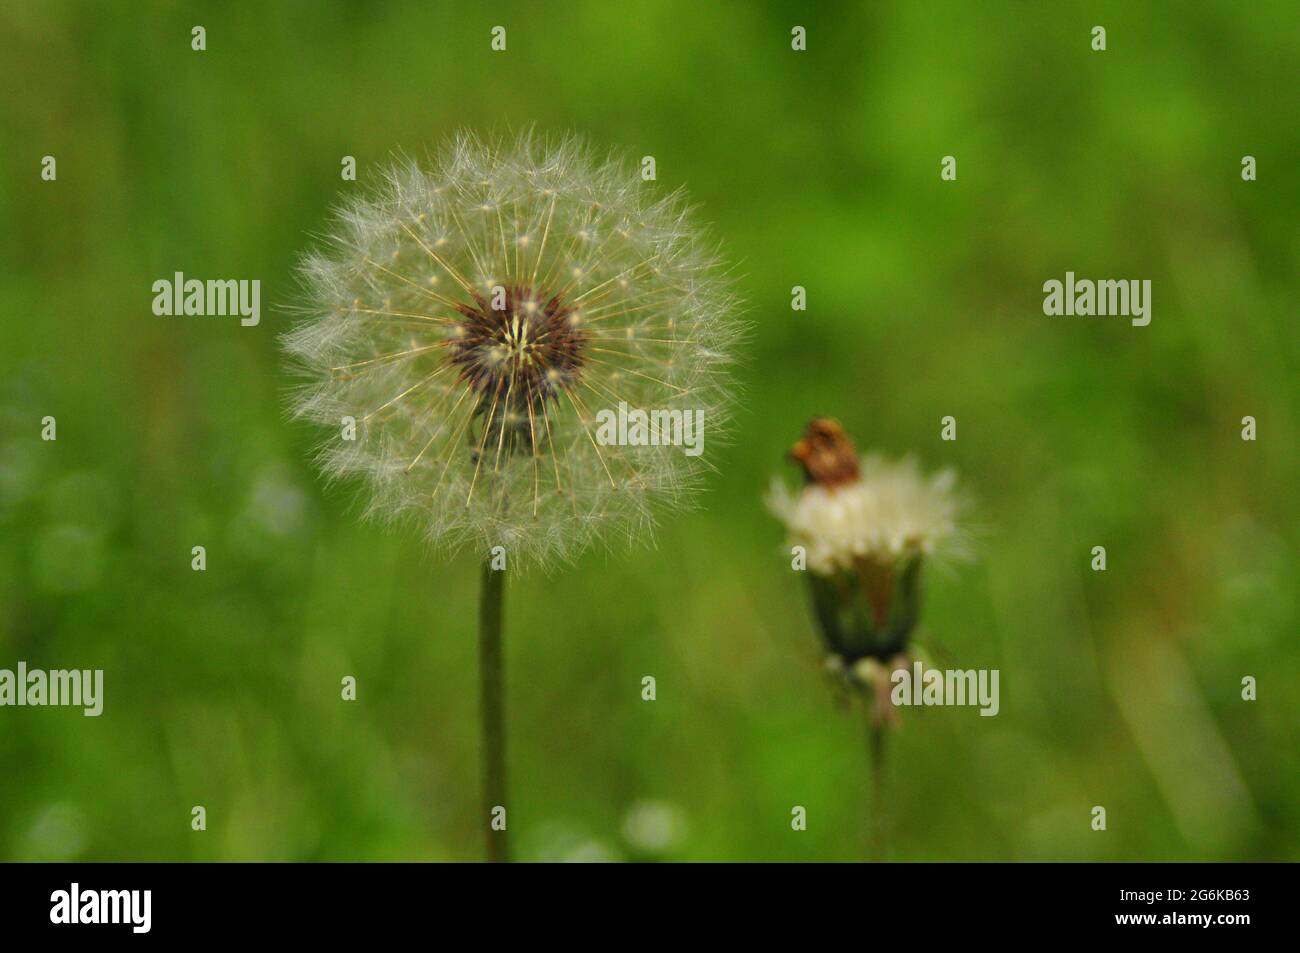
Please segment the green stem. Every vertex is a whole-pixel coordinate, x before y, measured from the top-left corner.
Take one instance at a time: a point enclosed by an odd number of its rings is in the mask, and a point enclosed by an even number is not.
[[[504,571],[492,570],[489,559],[483,563],[479,611],[480,708],[482,731],[483,787],[483,822],[486,826],[486,858],[488,862],[508,862],[510,858],[507,829],[493,830],[494,810],[506,804],[505,734],[503,676],[504,667],[502,629],[504,586]]]
[[[871,808],[869,842],[869,861],[874,862],[883,862],[885,858],[886,829],[887,825],[885,787],[885,725],[873,718],[869,728],[870,748]]]

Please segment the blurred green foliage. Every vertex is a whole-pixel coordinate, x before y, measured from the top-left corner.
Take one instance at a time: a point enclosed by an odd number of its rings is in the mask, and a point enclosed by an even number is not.
[[[286,377],[276,343],[295,293],[291,269],[332,205],[396,149],[419,156],[456,128],[574,130],[631,156],[655,155],[662,188],[686,185],[738,265],[754,331],[741,369],[745,407],[701,509],[665,523],[656,550],[591,554],[577,566],[511,580],[506,608],[513,835],[522,859],[847,860],[861,856],[867,782],[863,713],[834,704],[803,591],[761,497],[808,416],[837,415],[863,446],[957,468],[976,501],[977,563],[927,578],[924,627],[957,665],[1001,669],[1001,714],[981,719],[974,709],[908,709],[889,751],[894,859],[1300,859],[1300,649],[1297,645],[1296,320],[1299,23],[1292,3],[893,2],[813,5],[669,3],[6,3],[0,13],[0,666],[105,668],[106,712],[95,720],[73,709],[0,708],[0,857],[8,859],[477,859],[479,844],[473,557],[433,559],[412,536],[359,523],[353,488],[323,489],[308,461],[314,434],[285,422]],[[151,283],[174,272],[262,279],[263,323],[154,317]],[[1041,284],[1065,273],[1153,281],[1153,323],[1043,316]],[[1091,546],[1107,546],[1108,571],[1088,571]],[[358,182],[339,181],[342,156],[358,157]],[[808,27],[808,52],[790,51],[794,23]],[[508,27],[508,52],[488,49],[495,24]],[[791,286],[808,288],[808,311],[790,311]],[[958,157],[958,181],[939,180],[943,155]],[[938,439],[944,414],[957,416],[959,440]],[[190,572],[190,547],[202,543],[209,571]],[[1108,831],[1089,829],[1092,805],[1108,808]],[[357,676],[358,701],[339,700],[343,675]],[[39,440],[42,416],[58,418],[58,441]],[[1090,50],[1092,25],[1107,26],[1108,51]],[[1259,701],[1240,700],[1242,676],[1258,678]],[[189,830],[194,804],[207,806],[208,831]],[[192,25],[207,27],[207,52],[190,51]],[[789,829],[794,804],[808,808],[808,831]],[[44,154],[58,158],[57,182],[39,179]],[[1241,181],[1244,154],[1258,158],[1258,182]],[[1258,418],[1257,442],[1238,436],[1245,414]],[[639,698],[645,674],[658,678],[658,701]]]

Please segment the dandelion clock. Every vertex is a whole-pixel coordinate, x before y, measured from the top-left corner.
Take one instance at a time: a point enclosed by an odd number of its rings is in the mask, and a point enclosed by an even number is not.
[[[301,320],[283,342],[303,380],[292,405],[296,417],[330,428],[317,456],[325,477],[359,482],[368,516],[417,528],[437,552],[471,551],[484,562],[480,623],[486,812],[491,817],[505,806],[501,618],[504,572],[563,563],[595,543],[635,542],[647,538],[659,513],[687,504],[707,465],[702,455],[684,452],[679,437],[683,418],[713,434],[725,421],[729,402],[726,370],[737,333],[735,302],[718,260],[679,195],[654,196],[654,187],[616,159],[602,159],[575,138],[548,140],[529,134],[493,141],[462,133],[424,164],[402,159],[386,168],[376,189],[342,206],[323,246],[305,257],[301,270],[305,290]],[[628,439],[627,428],[601,427],[616,410],[646,416],[645,440]],[[508,859],[504,826],[487,833],[490,859]]]

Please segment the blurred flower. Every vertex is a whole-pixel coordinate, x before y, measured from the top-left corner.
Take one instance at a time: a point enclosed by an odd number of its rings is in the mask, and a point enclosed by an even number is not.
[[[527,133],[510,141],[487,141],[462,133],[437,156],[430,169],[402,160],[385,170],[381,187],[342,209],[327,251],[309,255],[302,266],[309,317],[286,337],[285,346],[308,378],[295,403],[295,415],[334,428],[318,459],[330,478],[360,475],[369,480],[368,513],[381,518],[411,517],[442,548],[505,546],[518,564],[570,556],[598,537],[640,537],[653,526],[652,504],[683,505],[700,474],[701,462],[672,446],[599,446],[595,411],[619,406],[703,412],[711,429],[721,426],[730,398],[725,371],[737,331],[734,297],[678,194],[652,200],[639,176],[613,160],[598,160],[576,139],[545,141]],[[347,434],[345,417],[355,420],[355,435]]]
[[[607,843],[596,840],[590,840],[577,845],[559,860],[564,863],[619,863],[622,859],[616,849]]]
[[[803,470],[806,485],[794,495],[777,479],[767,500],[771,511],[785,524],[790,548],[803,550],[815,617],[827,653],[827,668],[840,684],[863,696],[869,725],[870,785],[868,857],[885,860],[889,809],[885,777],[885,735],[897,718],[891,694],[894,673],[912,664],[911,638],[919,620],[921,567],[929,556],[960,553],[959,513],[961,508],[951,471],[925,477],[911,458],[892,462],[877,456],[860,457],[838,421],[815,417],[788,454]]]
[[[646,800],[635,802],[625,815],[622,827],[624,839],[634,850],[651,855],[661,855],[672,851],[680,846],[687,833],[687,821],[680,808],[670,802]]]
[[[70,802],[58,802],[43,806],[30,826],[21,835],[16,846],[16,859],[22,862],[65,862],[74,860],[82,854],[88,843],[86,814],[79,806]]]
[[[803,468],[807,483],[793,495],[778,479],[767,500],[772,511],[786,526],[789,545],[805,549],[814,609],[822,637],[837,669],[865,684],[881,680],[870,677],[876,669],[858,664],[865,659],[891,667],[907,662],[904,653],[919,617],[921,567],[927,556],[961,553],[955,474],[947,471],[924,477],[914,460],[889,461],[877,456],[858,457],[850,439],[835,420],[815,418],[789,454]]]
[[[616,863],[624,860],[616,847],[593,834],[582,823],[565,820],[551,820],[540,823],[531,833],[532,848],[525,852],[532,855],[535,860],[546,863]]]
[[[913,554],[930,555],[959,541],[956,521],[960,504],[955,494],[956,476],[949,470],[925,478],[912,458],[892,462],[874,454],[858,460],[852,443],[836,421],[820,417],[810,422],[806,432],[789,453],[803,468],[808,482],[794,495],[779,481],[775,481],[769,501],[773,512],[786,524],[791,544],[806,548],[809,568],[822,576],[856,568],[865,560],[888,564]]]

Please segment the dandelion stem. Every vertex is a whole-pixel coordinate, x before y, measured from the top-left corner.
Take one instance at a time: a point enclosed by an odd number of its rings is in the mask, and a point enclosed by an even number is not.
[[[885,788],[885,726],[879,718],[872,717],[869,724],[869,745],[871,786],[870,823],[868,854],[870,862],[876,863],[884,861],[887,823]]]
[[[505,572],[494,570],[488,559],[483,564],[479,611],[480,708],[482,731],[483,798],[483,822],[486,826],[486,858],[488,862],[509,862],[508,830],[493,828],[494,810],[506,804],[505,735],[504,712],[502,622]]]

